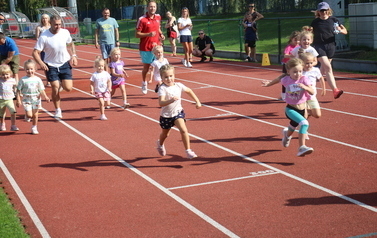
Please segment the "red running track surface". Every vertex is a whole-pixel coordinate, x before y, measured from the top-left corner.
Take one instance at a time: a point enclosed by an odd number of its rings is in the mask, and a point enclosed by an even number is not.
[[[62,93],[63,120],[57,120],[52,117],[54,111],[53,104],[44,102],[38,126],[39,135],[30,135],[31,124],[23,121],[23,110],[19,109],[18,119],[19,133],[1,132],[0,178],[32,237],[273,237],[368,237],[377,235],[377,197],[376,184],[377,152],[376,133],[377,123],[376,76],[335,72],[338,86],[346,91],[341,98],[334,100],[330,90],[324,97],[318,96],[323,116],[319,119],[310,118],[310,140],[306,142],[315,152],[304,157],[296,157],[298,144],[296,132],[289,148],[281,146],[281,130],[289,124],[284,114],[285,103],[276,99],[280,96],[280,86],[261,87],[261,80],[277,78],[281,71],[281,66],[262,67],[257,63],[239,62],[216,59],[210,63],[193,62],[193,68],[183,68],[180,57],[166,57],[176,68],[176,80],[193,89],[203,103],[203,107],[197,110],[190,99],[185,94],[183,104],[186,113],[192,148],[200,157],[191,160],[186,159],[179,132],[174,129],[166,142],[167,156],[158,156],[155,145],[160,132],[158,121],[160,111],[153,83],[147,95],[142,95],[140,89],[142,68],[137,50],[121,49],[129,77],[126,87],[131,108],[124,110],[119,107],[122,103],[120,91],[116,92],[111,109],[105,111],[109,121],[100,121],[98,103],[89,93],[89,79],[93,70],[93,62],[99,51],[92,45],[79,45],[77,49],[80,64],[73,69],[74,79],[74,91]],[[17,40],[21,53],[21,63],[30,57],[35,41]],[[38,75],[44,79],[43,71],[39,70]],[[21,69],[20,76],[26,75]]]

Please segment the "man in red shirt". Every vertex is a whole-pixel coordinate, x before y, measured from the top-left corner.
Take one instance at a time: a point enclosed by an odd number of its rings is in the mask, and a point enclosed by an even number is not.
[[[147,6],[148,12],[139,19],[136,26],[136,37],[140,39],[139,49],[143,65],[142,76],[142,93],[147,95],[147,86],[148,82],[146,80],[146,76],[149,70],[150,66],[154,59],[154,55],[152,51],[153,47],[160,44],[165,38],[160,28],[161,17],[158,13],[156,15],[157,5],[155,1],[150,1]]]

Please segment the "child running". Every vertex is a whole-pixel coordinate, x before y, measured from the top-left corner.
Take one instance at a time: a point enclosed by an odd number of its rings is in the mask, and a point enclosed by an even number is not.
[[[96,70],[92,75],[90,79],[91,83],[90,87],[91,89],[91,94],[95,95],[99,102],[101,117],[100,115],[100,120],[107,120],[107,117],[105,115],[105,107],[110,107],[111,101],[111,92],[110,92],[112,84],[111,79],[111,75],[106,71],[105,70],[106,65],[105,60],[100,57],[97,57],[94,66]]]
[[[109,66],[111,73],[112,89],[111,96],[113,96],[114,95],[117,88],[120,88],[122,94],[123,102],[123,108],[125,109],[129,107],[130,107],[130,105],[127,101],[127,97],[125,85],[125,79],[129,77],[125,70],[124,69],[124,63],[121,59],[121,52],[120,48],[116,47],[111,50],[110,54],[111,60]]]
[[[158,92],[159,98],[159,105],[162,107],[160,115],[160,127],[163,129],[157,142],[157,150],[161,156],[166,156],[166,150],[164,145],[165,139],[169,136],[170,130],[173,126],[177,126],[181,134],[182,139],[186,152],[187,157],[189,160],[198,156],[191,150],[190,146],[190,142],[189,135],[185,122],[185,114],[181,104],[181,93],[186,92],[196,103],[196,107],[198,110],[201,106],[200,101],[192,90],[181,83],[175,82],[175,73],[174,66],[170,65],[165,65],[160,68],[160,72],[163,84],[160,87]]]
[[[168,60],[165,58],[164,57],[163,47],[160,45],[158,45],[153,48],[153,52],[155,56],[155,60],[151,63],[151,70],[149,83],[152,83],[152,78],[157,84],[155,90],[156,94],[158,91],[158,89],[162,82],[161,76],[159,71],[162,66],[165,65],[169,64]]]
[[[33,60],[29,59],[24,64],[24,68],[26,72],[26,76],[22,77],[19,82],[17,88],[17,105],[18,107],[22,104],[25,110],[26,118],[32,118],[32,122],[31,133],[35,135],[39,134],[37,127],[39,110],[41,107],[41,94],[47,102],[50,102],[50,98],[46,95],[44,86],[42,81],[39,77],[35,75],[36,69],[36,64]],[[21,100],[21,94],[22,96],[22,103]]]
[[[16,90],[17,83],[15,78],[11,78],[12,74],[11,68],[7,65],[3,64],[4,65],[0,65],[0,131],[6,131],[5,118],[6,112],[5,112],[7,107],[10,112],[11,116],[11,126],[10,130],[13,131],[18,131],[19,129],[16,125],[16,111],[15,106],[13,100],[15,98],[15,94],[14,93]]]
[[[313,95],[310,95],[310,97],[306,104],[308,105],[310,110],[308,110],[308,116],[312,116],[316,118],[320,118],[321,116],[321,112],[319,103],[316,97],[317,92],[316,85],[317,79],[320,83],[322,88],[322,91],[321,96],[324,96],[326,93],[325,82],[319,68],[315,67],[313,67],[315,61],[314,56],[310,53],[303,53],[299,55],[299,57],[304,63],[303,74],[305,76],[309,79],[314,91]]]
[[[294,48],[291,52],[291,53],[294,57],[298,58],[300,53],[308,52],[312,54],[315,58],[314,65],[312,66],[316,66],[318,62],[317,59],[318,53],[315,49],[315,48],[311,46],[311,45],[313,41],[313,33],[309,31],[303,31],[300,33],[299,40],[299,47]]]
[[[287,104],[285,109],[285,113],[287,117],[290,121],[290,125],[283,130],[283,135],[282,142],[284,147],[288,147],[294,131],[295,131],[296,127],[300,125],[299,134],[299,147],[297,156],[304,156],[313,152],[313,148],[305,146],[305,141],[307,134],[309,123],[305,117],[306,107],[306,101],[310,99],[310,95],[314,95],[314,89],[312,88],[310,80],[305,76],[302,75],[303,71],[303,66],[304,64],[302,60],[298,58],[293,59],[289,60],[286,64],[288,75],[281,79],[281,83],[286,89],[286,96],[285,100]]]

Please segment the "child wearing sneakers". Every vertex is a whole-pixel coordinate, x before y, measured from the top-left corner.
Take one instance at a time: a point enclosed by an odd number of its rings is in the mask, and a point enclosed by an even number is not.
[[[25,113],[28,118],[32,118],[32,123],[31,134],[35,135],[39,134],[37,127],[39,110],[41,107],[41,94],[47,102],[51,102],[49,98],[46,94],[44,85],[42,81],[39,77],[35,75],[36,69],[36,64],[33,60],[29,59],[24,64],[24,68],[26,72],[26,76],[22,77],[19,82],[17,88],[17,105],[18,107],[22,104],[25,110]],[[22,96],[22,103],[21,100],[21,94]]]
[[[192,90],[181,83],[175,82],[175,75],[174,66],[170,65],[165,65],[160,68],[160,72],[163,84],[160,87],[158,92],[159,98],[159,105],[162,107],[160,115],[160,127],[163,129],[157,142],[157,150],[161,156],[166,156],[166,150],[164,144],[165,140],[168,136],[172,127],[176,125],[181,134],[182,139],[184,146],[186,150],[187,158],[191,159],[198,156],[191,150],[190,145],[190,141],[188,131],[185,122],[185,114],[182,107],[181,102],[181,93],[186,92],[196,103],[196,107],[198,110],[201,106],[200,101]]]
[[[310,99],[310,95],[314,95],[314,90],[309,79],[305,76],[302,75],[303,71],[304,64],[302,60],[298,58],[290,59],[286,64],[288,75],[281,79],[281,83],[286,89],[286,96],[285,100],[287,104],[285,111],[286,116],[290,121],[290,125],[283,130],[283,135],[282,142],[284,147],[288,147],[293,133],[298,125],[300,126],[299,133],[299,147],[297,156],[304,156],[313,152],[313,148],[308,147],[305,145],[305,141],[307,134],[309,123],[305,117],[306,111],[306,101]]]
[[[120,48],[116,47],[112,49],[110,53],[111,61],[109,65],[110,70],[112,85],[112,89],[111,96],[113,96],[114,95],[117,88],[120,88],[122,94],[123,100],[123,108],[125,109],[129,107],[130,107],[130,105],[127,101],[127,97],[125,85],[125,79],[129,77],[127,73],[124,69],[124,63],[121,59],[121,52]]]
[[[111,76],[105,69],[106,65],[105,60],[100,57],[97,57],[94,66],[96,70],[92,75],[90,79],[91,83],[90,86],[91,90],[91,94],[95,95],[99,102],[101,117],[100,115],[100,120],[107,120],[107,117],[105,115],[105,107],[110,107],[111,99],[111,94],[110,92],[112,83],[111,80]]]
[[[0,65],[0,131],[6,131],[5,118],[5,111],[7,107],[11,114],[11,131],[17,131],[19,130],[17,126],[16,125],[16,111],[13,100],[15,96],[14,92],[16,88],[17,84],[15,78],[11,78],[12,74],[11,68],[7,65],[3,64],[4,65]]]
[[[155,90],[156,94],[158,91],[158,89],[162,82],[159,70],[164,65],[170,64],[166,58],[164,58],[163,51],[163,47],[160,45],[158,45],[153,48],[153,52],[155,56],[155,60],[151,63],[151,70],[149,83],[151,83],[153,78],[156,83],[157,83]]]

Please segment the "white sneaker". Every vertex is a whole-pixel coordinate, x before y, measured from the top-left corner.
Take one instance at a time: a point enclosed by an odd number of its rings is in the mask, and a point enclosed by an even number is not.
[[[192,66],[190,62],[187,62],[187,67],[192,68]]]
[[[186,150],[186,154],[188,159],[190,159],[198,157],[195,153],[196,152],[194,152],[190,149],[188,150]]]
[[[147,84],[146,86],[143,82],[142,85],[141,90],[144,95],[146,95],[148,91],[147,86]]]
[[[301,156],[300,157],[310,154],[314,151],[314,149],[310,147],[305,146],[307,145],[303,145],[300,147],[299,148],[297,156]]]
[[[6,127],[5,123],[2,123],[0,129],[0,131],[6,131]]]
[[[130,103],[124,103],[123,108],[126,109],[130,107]]]
[[[62,113],[61,109],[56,109],[54,117],[57,118],[62,118]]]
[[[31,118],[30,118],[26,115],[25,114],[24,120],[27,122],[31,122]]]
[[[16,125],[12,125],[10,130],[13,131],[19,131],[19,129]]]
[[[104,115],[106,114],[102,114],[100,117],[100,120],[108,120],[106,116]]]
[[[283,133],[282,143],[284,147],[288,147],[290,143],[292,136],[288,137],[287,135],[288,131],[288,128],[284,128],[282,133]]]
[[[31,129],[31,133],[34,135],[40,134],[39,133],[37,129],[37,127],[32,127]]]
[[[157,148],[156,148],[159,153],[161,156],[165,156],[166,154],[166,150],[164,146],[165,145],[160,145],[160,141],[158,139],[157,141],[156,145],[157,143]]]
[[[181,61],[184,66],[187,67],[189,67],[187,65],[187,61],[185,59],[181,59],[183,60]]]
[[[110,109],[112,107],[110,106],[106,106],[105,109]]]

